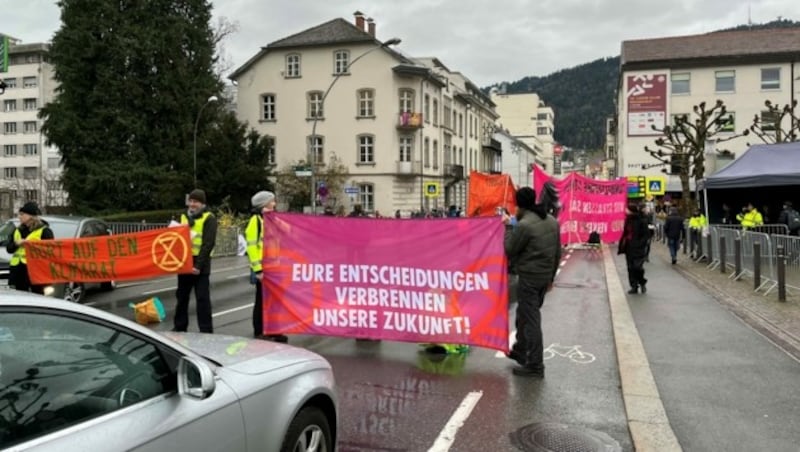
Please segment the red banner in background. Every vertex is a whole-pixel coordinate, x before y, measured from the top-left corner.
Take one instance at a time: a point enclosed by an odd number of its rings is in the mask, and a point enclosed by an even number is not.
[[[621,236],[624,222],[627,199],[627,181],[623,178],[610,181],[591,179],[572,171],[564,179],[556,179],[549,175],[537,165],[534,165],[534,188],[539,196],[543,186],[548,180],[552,182],[558,191],[562,208],[558,218],[561,229],[561,243],[587,243],[590,232],[597,231],[605,244],[618,241]]]
[[[510,176],[506,174],[490,174],[473,171],[470,173],[467,211],[467,216],[490,216],[497,215],[497,207],[504,207],[513,215],[516,210],[515,194],[516,189]]]

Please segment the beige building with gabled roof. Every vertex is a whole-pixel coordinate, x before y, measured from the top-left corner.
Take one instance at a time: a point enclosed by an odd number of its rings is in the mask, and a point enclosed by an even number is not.
[[[345,193],[329,193],[323,203],[327,206],[345,206],[348,211],[355,204],[362,204],[366,211],[390,215],[399,209],[404,217],[421,209],[443,209],[450,205],[465,207],[470,170],[490,171],[499,151],[484,146],[496,117],[491,100],[463,76],[450,70],[436,59],[413,59],[386,44],[400,40],[378,40],[375,22],[356,12],[354,24],[340,18],[332,20],[268,44],[229,77],[237,86],[237,115],[273,142],[272,159],[280,170],[312,158],[317,171],[337,159],[349,169],[350,176]]]

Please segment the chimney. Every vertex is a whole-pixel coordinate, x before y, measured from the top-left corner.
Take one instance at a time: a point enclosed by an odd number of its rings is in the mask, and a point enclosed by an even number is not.
[[[375,37],[376,26],[374,21],[371,17],[367,19],[368,27],[368,33],[373,37]]]
[[[359,11],[354,12],[355,20],[355,25],[359,30],[366,31],[365,24],[364,14]]]

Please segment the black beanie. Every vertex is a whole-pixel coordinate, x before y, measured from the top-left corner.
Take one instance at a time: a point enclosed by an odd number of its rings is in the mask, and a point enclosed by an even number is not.
[[[24,204],[19,210],[19,212],[25,213],[30,215],[37,216],[41,215],[41,212],[37,204],[37,203],[31,201]]]
[[[535,207],[536,203],[536,195],[535,190],[529,187],[523,187],[518,189],[515,196],[517,207],[525,209],[530,211]]]
[[[188,199],[197,201],[203,204],[206,204],[206,195],[204,191],[200,189],[194,189],[189,195]]]

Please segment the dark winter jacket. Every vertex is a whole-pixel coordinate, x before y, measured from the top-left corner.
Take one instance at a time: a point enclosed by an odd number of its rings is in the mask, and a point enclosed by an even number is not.
[[[505,252],[509,259],[511,268],[523,279],[538,287],[545,287],[553,281],[561,259],[561,248],[559,224],[553,216],[547,214],[543,206],[537,205],[532,210],[518,209],[517,217],[518,221],[516,226],[506,231],[504,244]]]
[[[626,217],[622,236],[619,243],[618,253],[634,258],[642,258],[646,256],[648,242],[650,238],[650,231],[648,227],[648,221],[645,216],[639,213],[630,214]]]
[[[44,230],[42,231],[41,240],[47,240],[54,239],[54,235],[47,222],[41,219],[41,224],[34,227],[33,231],[43,226]],[[15,253],[19,247],[14,240],[14,234],[12,233],[9,238],[7,243],[6,250],[9,254]],[[17,228],[22,239],[26,239],[32,231],[26,224],[20,224]]]
[[[664,228],[664,235],[669,239],[677,240],[685,238],[684,218],[678,214],[669,215],[665,221]]]

